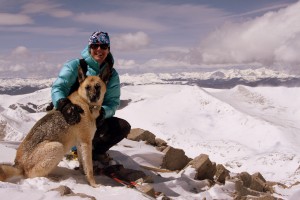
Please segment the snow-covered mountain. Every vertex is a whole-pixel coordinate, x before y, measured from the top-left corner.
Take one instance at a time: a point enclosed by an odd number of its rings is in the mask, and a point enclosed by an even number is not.
[[[192,72],[170,73],[156,73],[134,74],[124,74],[120,75],[122,85],[133,85],[156,84],[180,84],[197,85],[201,87],[216,88],[221,88],[226,89],[235,87],[236,85],[259,86],[284,86],[291,87],[300,86],[300,76],[287,74],[287,73],[264,68],[260,68],[256,69],[223,69],[206,72]],[[0,79],[0,94],[8,94],[13,95],[30,93],[40,89],[50,87],[55,78],[49,79]]]
[[[300,166],[300,150],[299,146],[300,140],[300,87],[251,87],[243,85],[236,85],[229,89],[221,89],[200,87],[196,84],[192,84],[192,80],[213,80],[232,80],[241,77],[246,80],[272,79],[281,80],[296,79],[299,83],[299,77],[289,75],[266,70],[246,70],[242,71],[230,70],[223,72],[224,77],[221,70],[215,72],[198,73],[166,74],[122,75],[120,80],[123,84],[121,96],[122,104],[116,115],[129,121],[133,128],[141,128],[150,131],[173,147],[183,149],[188,157],[192,158],[203,153],[208,155],[212,161],[222,164],[233,173],[238,173],[245,171],[251,173],[260,172],[266,180],[285,184],[288,188],[274,186],[274,196],[282,199],[297,200],[300,194]],[[34,123],[45,114],[44,110],[50,99],[50,90],[51,81],[47,87],[28,94],[18,95],[0,94],[0,140],[6,141],[5,145],[22,140]],[[234,189],[232,185],[216,185],[211,188],[203,188],[199,182],[192,181],[185,171],[181,173],[162,174],[163,178],[153,184],[157,190],[164,189],[164,193],[173,199],[231,199],[230,194]],[[138,163],[145,158],[150,165],[157,154],[153,149],[149,152],[149,148],[140,143],[130,143],[126,140],[120,145],[116,145],[112,150],[112,155],[124,154],[121,161],[125,164],[129,164],[129,158]],[[0,194],[5,194],[8,190],[18,197],[24,196],[34,190],[39,191],[42,196],[44,189],[61,183],[42,178],[27,179],[17,184],[7,183],[0,183]],[[135,194],[107,186],[97,190],[81,184],[82,177],[78,174],[73,177],[64,178],[63,183],[71,185],[75,191],[99,196],[103,199],[118,199],[124,195],[128,195],[136,199],[141,199]],[[0,162],[12,162],[14,154],[11,148],[0,143],[1,156]],[[105,181],[102,176],[97,178],[101,181]],[[10,87],[15,83],[11,79]],[[27,191],[28,185],[33,189]],[[49,192],[45,196],[50,199]],[[194,187],[199,187],[196,193]],[[115,193],[115,198],[109,194]],[[6,152],[10,152],[6,158]]]
[[[48,79],[36,79],[28,78],[24,79],[20,78],[15,78],[17,79],[0,79],[0,94],[4,94],[15,95],[31,93],[37,90],[43,89],[51,86],[51,85],[55,79],[54,78]]]
[[[214,71],[206,72],[193,72],[171,73],[163,73],[157,74],[151,73],[136,75],[131,75],[125,74],[121,76],[122,83],[126,85],[138,85],[158,83],[159,84],[178,84],[197,85],[201,87],[213,88],[220,89],[227,89],[232,88],[238,85],[255,86],[284,86],[291,87],[300,86],[300,77],[296,75],[290,75],[286,73],[263,68],[257,69],[233,69],[227,70],[223,69]]]
[[[34,124],[44,113],[46,106],[48,105],[51,98],[50,95],[50,87],[45,89],[39,90],[32,93],[21,95],[1,95],[0,104],[0,138],[7,140],[20,140],[26,135],[29,130]]]

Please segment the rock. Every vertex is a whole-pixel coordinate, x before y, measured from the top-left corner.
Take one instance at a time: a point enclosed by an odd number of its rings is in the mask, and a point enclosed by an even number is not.
[[[170,170],[180,170],[184,168],[189,162],[191,159],[186,156],[184,151],[181,149],[177,149],[170,146],[169,146],[162,152],[165,154],[162,161],[161,168],[167,169]]]
[[[239,179],[236,179],[232,181],[235,183],[235,192],[236,190],[234,198],[234,199],[238,200],[243,199],[245,198],[242,198],[247,196],[250,195],[250,196],[259,197],[261,193],[250,189],[245,187],[244,188],[243,181]]]
[[[252,179],[251,175],[247,172],[241,172],[238,176],[239,178],[242,182],[244,187],[245,187],[249,188],[251,184],[252,180]]]
[[[265,178],[264,180],[263,176],[258,172],[252,175],[252,182],[250,188],[251,189],[258,191],[264,192],[268,191],[272,191],[267,184]]]
[[[277,185],[278,186],[285,189],[289,187],[288,186],[282,183],[271,181],[266,181],[266,185],[267,184],[269,188],[271,193],[274,193],[274,191],[273,187]],[[299,181],[298,184],[300,183]]]
[[[60,195],[63,196],[71,194],[74,194],[74,192],[68,187],[64,185],[62,185],[58,187],[50,190],[51,191],[55,191],[59,192]]]
[[[162,152],[168,147],[167,142],[159,138],[155,138],[155,142],[156,148],[158,151]]]
[[[118,176],[119,177],[129,182],[136,181],[139,179],[140,179],[144,180],[142,182],[148,183],[152,183],[153,182],[153,178],[150,176],[146,175],[143,171],[131,169],[125,168],[121,168],[119,171],[115,172]]]
[[[264,192],[268,191],[273,192],[273,191],[272,187],[267,184],[266,181],[260,173],[256,173],[252,175],[246,172],[243,172],[238,175],[239,179],[243,182],[243,186],[259,192]]]
[[[200,155],[193,159],[190,163],[192,167],[196,169],[197,173],[195,177],[196,180],[202,180],[206,179],[213,180],[213,178],[216,172],[216,164],[211,162],[208,156],[209,155],[204,154],[200,154]]]
[[[130,133],[128,134],[127,139],[135,141],[145,141],[150,144],[153,145],[157,144],[156,143],[155,138],[156,136],[152,133],[146,130],[145,130],[138,128],[134,128],[136,129],[131,129]]]
[[[224,185],[226,178],[230,178],[230,171],[225,168],[222,164],[218,164],[216,167],[215,180],[216,182],[223,183]]]
[[[92,196],[82,193],[75,193],[68,187],[64,185],[62,185],[58,187],[50,190],[51,191],[55,191],[60,192],[58,193],[62,196],[77,196],[83,198],[88,198],[92,200],[96,200],[96,198]]]
[[[161,152],[162,152],[169,146],[163,146],[159,147],[156,147],[157,150]]]
[[[7,178],[6,175],[1,167],[0,168],[0,181],[3,181]]]
[[[277,198],[273,197],[272,197],[271,193],[273,193],[273,189],[271,183],[269,186],[263,176],[259,173],[254,173],[256,174],[251,175],[247,172],[242,172],[235,177],[227,181],[233,181],[235,184],[235,190],[236,190],[234,199],[240,200],[277,200]]]
[[[155,143],[157,147],[167,147],[168,146],[166,141],[164,141],[164,140],[159,138],[155,138]]]
[[[155,198],[155,191],[152,185],[148,184],[143,184],[141,185],[137,184],[136,187],[137,189],[150,196]]]
[[[69,195],[67,196],[78,196],[84,199],[88,198],[92,200],[96,200],[97,199],[93,196],[88,195],[83,193],[75,193],[77,194]]]

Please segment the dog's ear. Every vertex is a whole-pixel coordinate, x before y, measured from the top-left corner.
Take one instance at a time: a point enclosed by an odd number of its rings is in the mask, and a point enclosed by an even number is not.
[[[82,67],[79,65],[78,68],[78,80],[80,84],[85,80],[86,76],[86,75],[83,71]]]
[[[105,83],[106,85],[109,80],[111,76],[112,71],[111,73],[111,67],[109,66],[105,66],[104,70],[102,72],[99,76],[104,83]]]

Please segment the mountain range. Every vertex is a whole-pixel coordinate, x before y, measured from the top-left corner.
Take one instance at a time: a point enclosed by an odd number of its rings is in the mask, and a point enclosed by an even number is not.
[[[253,87],[260,86],[275,86],[298,87],[300,86],[300,75],[292,75],[281,71],[277,71],[265,68],[259,68],[257,69],[223,69],[206,72],[191,72],[169,73],[156,73],[134,74],[124,74],[120,75],[120,78],[122,86],[127,85],[136,85],[159,84],[171,84],[194,85],[202,87],[220,89],[229,89],[239,85],[244,85]],[[30,93],[40,89],[49,88],[56,78],[39,79],[29,78],[20,78],[14,79],[8,78],[10,79],[0,79],[0,94],[17,95]]]

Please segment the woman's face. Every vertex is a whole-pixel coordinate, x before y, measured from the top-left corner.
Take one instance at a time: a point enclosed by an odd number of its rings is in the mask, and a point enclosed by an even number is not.
[[[95,60],[100,64],[104,61],[107,56],[109,52],[109,46],[106,44],[91,44],[90,47],[90,51],[91,55],[94,59]]]

